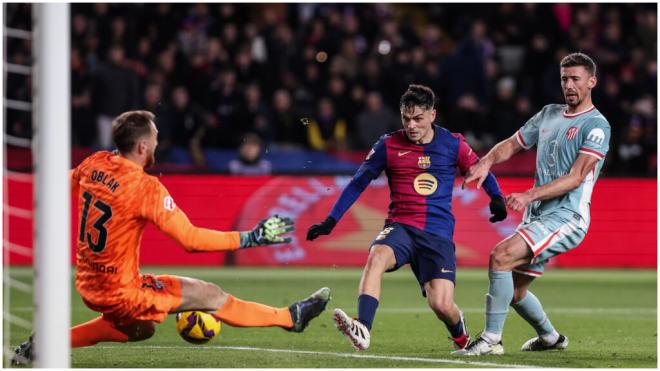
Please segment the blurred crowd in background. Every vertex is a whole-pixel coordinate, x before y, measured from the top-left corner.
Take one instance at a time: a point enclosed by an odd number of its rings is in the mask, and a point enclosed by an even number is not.
[[[483,153],[500,140],[512,135],[525,121],[546,104],[563,103],[558,64],[562,57],[577,50],[589,54],[597,62],[599,83],[593,94],[596,107],[607,117],[612,128],[612,143],[604,171],[611,175],[656,175],[657,160],[657,4],[306,4],[89,4],[71,4],[72,139],[75,147],[111,148],[111,118],[129,109],[145,109],[156,113],[159,130],[159,160],[168,162],[170,150],[184,147],[197,165],[204,166],[204,148],[234,149],[249,146],[240,153],[258,153],[239,162],[269,169],[259,158],[259,148],[316,150],[331,153],[368,150],[381,134],[400,128],[398,99],[410,83],[428,84],[437,94],[438,123],[450,130],[463,133],[476,151]],[[6,133],[18,137],[31,137],[31,113],[6,110]],[[5,17],[8,26],[23,29],[31,28],[30,4],[6,4]],[[30,76],[6,76],[6,96],[10,99],[31,101]],[[30,41],[6,39],[6,61],[25,65],[31,63]]]

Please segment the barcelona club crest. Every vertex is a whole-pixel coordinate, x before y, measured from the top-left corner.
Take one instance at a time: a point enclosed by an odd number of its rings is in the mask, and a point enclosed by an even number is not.
[[[418,158],[418,164],[419,168],[424,169],[428,169],[431,165],[431,163],[430,156],[422,156]]]
[[[566,139],[570,141],[576,138],[578,132],[578,128],[574,126],[573,126],[569,128],[566,133]]]

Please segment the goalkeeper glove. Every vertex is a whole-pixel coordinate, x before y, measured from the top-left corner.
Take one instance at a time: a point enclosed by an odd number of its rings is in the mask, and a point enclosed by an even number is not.
[[[240,232],[240,248],[245,248],[291,242],[291,237],[284,238],[280,235],[290,232],[294,230],[294,223],[292,219],[285,217],[279,217],[277,214],[266,219],[261,220],[251,231]]]
[[[310,226],[307,233],[307,241],[313,241],[321,235],[327,235],[331,233],[337,222],[332,216],[328,216],[323,222]]]
[[[503,197],[501,195],[491,198],[489,205],[490,211],[492,215],[489,219],[491,223],[495,223],[503,220],[507,218],[507,213],[505,201]]]

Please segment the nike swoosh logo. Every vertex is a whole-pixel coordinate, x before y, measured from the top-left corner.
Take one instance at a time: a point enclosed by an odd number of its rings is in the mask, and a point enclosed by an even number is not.
[[[452,270],[448,270],[444,268],[441,268],[441,273],[449,273],[453,272]]]
[[[399,157],[403,156],[411,152],[412,151],[399,151],[398,154]]]

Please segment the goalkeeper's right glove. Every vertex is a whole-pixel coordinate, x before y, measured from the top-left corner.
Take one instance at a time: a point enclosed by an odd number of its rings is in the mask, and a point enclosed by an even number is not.
[[[240,232],[240,248],[245,248],[291,242],[291,237],[284,238],[280,236],[294,230],[293,221],[292,219],[285,217],[279,217],[277,214],[266,219],[261,220],[251,231]]]
[[[307,234],[307,240],[312,241],[317,238],[321,235],[327,235],[331,233],[337,222],[332,216],[328,216],[324,221],[318,224],[315,224],[309,227]]]

